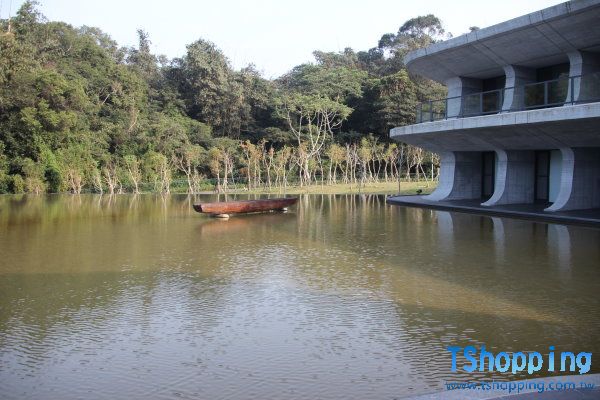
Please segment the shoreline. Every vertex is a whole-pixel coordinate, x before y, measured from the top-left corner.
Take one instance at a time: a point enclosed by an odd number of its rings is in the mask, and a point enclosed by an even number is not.
[[[328,184],[319,184],[302,187],[298,186],[289,186],[285,188],[276,188],[268,189],[264,188],[248,190],[247,188],[237,188],[222,192],[218,192],[213,190],[205,190],[194,193],[189,193],[185,190],[181,191],[176,189],[170,191],[170,193],[163,193],[152,191],[143,191],[137,195],[245,195],[279,195],[314,194],[360,194],[405,195],[417,194],[416,191],[421,190],[423,194],[429,194],[437,187],[437,181],[402,181],[400,185],[401,191],[398,190],[398,181],[393,182],[371,182],[364,185],[338,183],[330,185]],[[77,195],[77,194],[66,192],[57,192],[55,193],[43,193],[39,194],[29,193],[2,193],[0,195],[15,196],[70,195]],[[106,192],[102,193],[94,192],[83,192],[78,195],[105,195],[110,196],[111,194]],[[126,191],[122,193],[114,193],[111,195],[136,195],[130,191]]]

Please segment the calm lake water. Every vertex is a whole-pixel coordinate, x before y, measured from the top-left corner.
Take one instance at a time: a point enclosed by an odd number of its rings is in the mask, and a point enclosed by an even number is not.
[[[84,196],[0,197],[0,397],[4,399],[366,399],[389,399],[444,389],[443,381],[490,377],[451,372],[448,345],[484,344],[494,351],[547,351],[551,344],[559,350],[600,354],[600,234],[599,230],[386,205],[383,196],[305,196],[288,213],[239,216],[226,221],[207,218],[190,209],[194,200],[185,196]],[[600,372],[597,362],[591,372]]]

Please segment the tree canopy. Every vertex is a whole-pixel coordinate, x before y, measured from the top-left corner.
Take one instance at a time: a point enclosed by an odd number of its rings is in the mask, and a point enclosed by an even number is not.
[[[440,19],[432,15],[414,18],[401,25],[397,33],[383,35],[377,46],[362,52],[347,48],[340,52],[314,51],[315,62],[299,65],[275,80],[264,79],[252,64],[236,71],[225,55],[215,44],[201,38],[187,45],[186,52],[179,58],[169,59],[151,52],[151,39],[143,29],[138,30],[138,46],[121,47],[100,29],[86,26],[76,28],[62,22],[49,22],[38,12],[36,1],[26,1],[10,21],[0,19],[0,192],[110,191],[129,190],[137,192],[142,182],[151,182],[162,192],[173,177],[185,178],[191,187],[204,177],[251,176],[252,147],[264,151],[274,168],[281,150],[282,159],[296,158],[297,174],[310,181],[313,166],[332,156],[331,165],[340,163],[338,156],[345,145],[358,145],[363,136],[385,143],[390,128],[414,122],[415,104],[427,98],[443,95],[443,86],[409,74],[402,62],[404,53],[446,37]]]

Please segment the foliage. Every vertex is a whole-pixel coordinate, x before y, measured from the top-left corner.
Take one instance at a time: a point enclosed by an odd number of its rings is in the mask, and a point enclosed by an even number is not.
[[[9,192],[10,179],[8,173],[8,159],[4,153],[4,144],[0,141],[0,194]]]
[[[245,179],[248,187],[283,185],[297,177],[301,184],[311,184],[320,179],[353,181],[361,169],[362,176],[375,177],[380,171],[395,177],[400,175],[394,157],[400,148],[388,141],[389,128],[412,123],[417,102],[427,98],[444,96],[442,86],[408,74],[401,60],[407,51],[442,39],[446,35],[439,19],[432,15],[414,18],[402,25],[397,33],[383,35],[377,46],[365,51],[314,52],[315,62],[299,65],[276,80],[265,80],[252,64],[235,71],[221,50],[212,43],[201,38],[188,45],[183,56],[172,60],[151,53],[151,39],[144,30],[138,30],[138,44],[134,47],[121,47],[100,29],[86,26],[75,28],[65,23],[48,21],[38,11],[36,1],[26,1],[11,21],[10,33],[7,20],[0,20],[0,192],[37,193],[66,191],[77,194],[87,190],[103,193],[141,192],[143,184],[150,183],[157,192],[168,193],[173,180],[186,181],[188,193],[197,192],[206,176],[215,179],[218,190],[237,185],[236,180]],[[409,173],[424,173],[423,164],[434,172],[438,158],[410,149],[415,156],[402,163]]]

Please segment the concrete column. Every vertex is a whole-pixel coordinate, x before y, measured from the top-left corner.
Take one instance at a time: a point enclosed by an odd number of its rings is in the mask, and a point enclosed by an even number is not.
[[[544,211],[562,211],[593,208],[600,208],[600,148],[596,147],[588,148],[561,148],[562,158],[562,168],[559,192],[555,202]]]
[[[481,165],[482,161],[480,152],[443,152],[441,155],[441,167],[439,183],[437,188],[429,195],[423,196],[424,199],[434,201],[447,200],[470,199],[480,198],[481,194]]]
[[[447,80],[445,83],[448,89],[447,112],[447,117],[451,118],[460,116],[462,108],[462,96],[474,93],[478,93],[482,91],[482,81],[478,79],[457,77]]]
[[[557,198],[559,192],[561,179],[562,159],[562,154],[560,150],[551,150],[550,154],[549,183],[549,187],[548,200],[551,202],[555,202]]]
[[[535,165],[535,153],[532,151],[496,150],[496,159],[497,157],[495,176],[494,192],[491,198],[480,205],[484,206],[492,206],[506,204],[534,203]]]
[[[569,88],[566,103],[577,102],[581,102],[596,99],[600,96],[600,93],[593,93],[594,89],[594,85],[585,84],[587,79],[592,79],[588,76],[593,73],[600,73],[600,54],[582,51],[574,51],[568,53],[570,67],[569,76],[573,78],[569,82]]]
[[[522,110],[525,106],[524,102],[525,96],[523,84],[536,82],[536,69],[512,65],[509,65],[504,67],[506,79],[505,83],[504,100],[502,111],[509,111]]]

